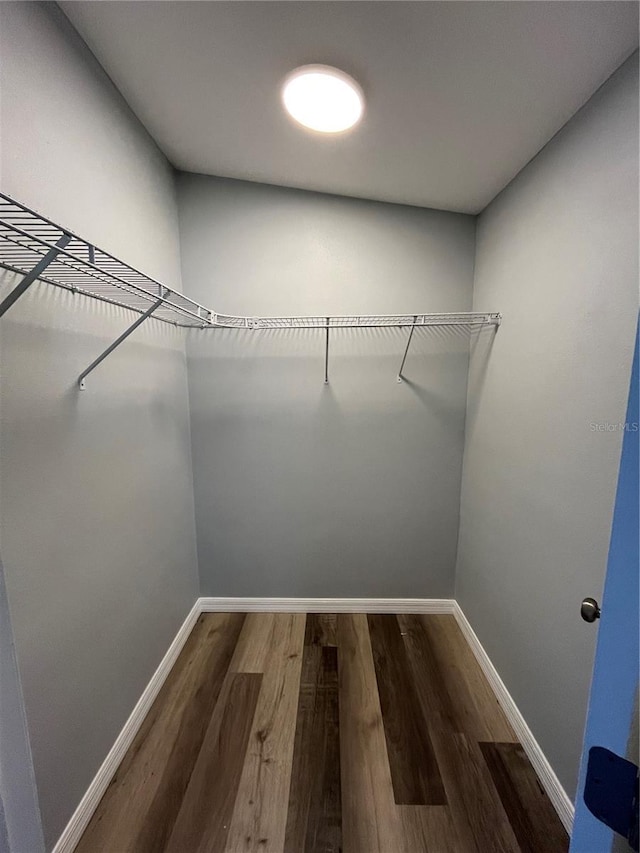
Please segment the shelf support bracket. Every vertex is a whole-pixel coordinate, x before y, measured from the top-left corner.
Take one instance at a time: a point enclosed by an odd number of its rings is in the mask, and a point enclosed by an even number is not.
[[[397,378],[397,382],[402,382],[403,377],[402,372],[404,368],[408,353],[413,335],[417,319],[417,315],[414,315],[413,323],[412,323],[409,335],[403,357],[402,362],[398,374]]]
[[[330,317],[326,318],[327,323],[326,328],[325,351],[325,370],[324,385],[329,383],[328,371],[329,357],[329,327]]]
[[[79,376],[78,381],[79,388],[83,390],[86,388],[85,381],[86,377],[105,359],[127,338],[147,319],[151,316],[156,309],[162,305],[165,297],[161,297],[116,339],[101,355],[97,357],[83,373]]]
[[[56,243],[28,273],[24,275],[22,280],[7,296],[0,304],[0,317],[2,317],[6,312],[25,292],[31,285],[44,271],[57,256],[67,245],[71,239],[71,235],[65,233]]]

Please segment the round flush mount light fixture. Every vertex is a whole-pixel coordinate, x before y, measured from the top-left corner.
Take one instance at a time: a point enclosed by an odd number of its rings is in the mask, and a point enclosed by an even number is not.
[[[294,120],[303,126],[322,133],[339,133],[354,127],[361,118],[364,111],[364,96],[361,88],[355,80],[339,69],[324,65],[307,65],[295,69],[285,78],[282,89],[282,100],[285,108]]]

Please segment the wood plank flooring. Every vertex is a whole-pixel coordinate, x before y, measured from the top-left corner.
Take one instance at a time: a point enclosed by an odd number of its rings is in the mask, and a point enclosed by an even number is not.
[[[562,853],[568,849],[567,835],[452,616],[415,615],[221,613],[202,614],[75,850],[79,853],[455,853]]]

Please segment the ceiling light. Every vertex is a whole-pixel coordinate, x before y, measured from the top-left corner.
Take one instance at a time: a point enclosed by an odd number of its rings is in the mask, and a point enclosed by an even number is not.
[[[364,96],[361,88],[355,80],[345,73],[333,67],[322,65],[306,65],[296,69],[287,76],[283,84],[282,95],[283,104],[288,112],[297,122],[306,127],[324,133],[338,133],[353,127],[360,119],[364,110]]]

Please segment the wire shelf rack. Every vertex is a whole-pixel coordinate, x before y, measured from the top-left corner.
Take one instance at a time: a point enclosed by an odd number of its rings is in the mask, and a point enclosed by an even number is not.
[[[179,326],[208,329],[223,328],[258,330],[268,329],[347,328],[499,325],[501,317],[498,313],[473,313],[328,316],[270,317],[244,317],[218,313],[169,288],[4,194],[0,193],[0,266],[50,284],[131,309],[141,315],[148,314],[151,307],[153,318]],[[45,265],[44,269],[33,275],[38,265]]]
[[[218,314],[214,314],[214,325],[219,327],[234,328],[263,329],[301,328],[318,328],[322,329],[431,326],[465,326],[490,324],[498,325],[502,316],[495,313],[479,313],[467,312],[461,313],[382,315],[308,316],[284,317],[240,317]]]
[[[50,254],[56,253],[37,278],[50,284],[131,309],[141,314],[145,313],[152,305],[161,300],[153,313],[154,318],[183,327],[203,327],[211,324],[212,312],[185,296],[165,286],[7,196],[0,193],[0,266],[28,276]]]

